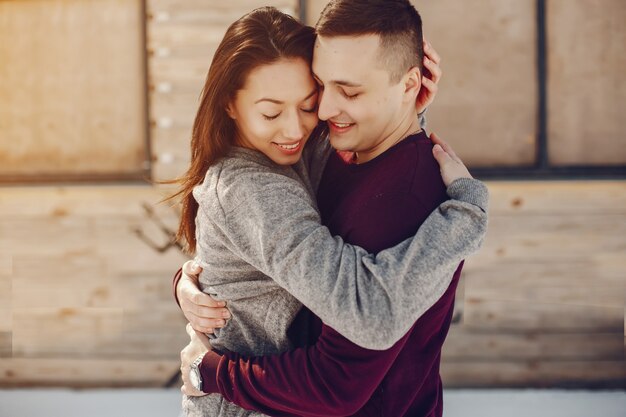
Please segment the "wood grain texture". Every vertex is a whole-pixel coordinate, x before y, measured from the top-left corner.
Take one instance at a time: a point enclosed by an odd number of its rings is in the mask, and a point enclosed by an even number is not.
[[[43,367],[47,361],[77,359],[101,363],[118,361],[139,362],[154,358],[153,364],[177,360],[178,354],[188,339],[184,330],[184,319],[171,296],[171,276],[186,258],[175,247],[161,254],[138,237],[134,231],[140,228],[145,237],[158,246],[167,245],[168,237],[147,215],[141,204],[148,204],[164,225],[174,230],[178,222],[176,211],[166,205],[155,204],[165,196],[164,190],[150,187],[93,186],[89,187],[37,187],[0,189],[0,233],[11,260],[10,274],[1,274],[2,298],[8,293],[10,310],[7,320],[2,320],[2,350],[5,355],[8,341],[11,358],[30,358]],[[74,374],[71,366],[57,375],[56,383],[73,385],[84,378],[84,384],[119,385],[160,385],[172,375],[150,371],[139,380],[122,373],[111,373],[94,380]],[[5,380],[1,384],[27,384],[37,381],[37,371],[31,367],[33,374]],[[42,379],[41,384],[56,384],[51,374],[50,380]]]
[[[48,176],[75,177],[81,175],[133,178],[140,178],[147,170],[146,110],[141,1],[124,1],[109,0],[94,2],[75,0],[0,1],[0,38],[11,40],[0,44],[0,61],[11,65],[0,65],[0,101],[9,104],[0,108],[0,177],[44,179]]]
[[[451,144],[470,166],[515,166],[531,164],[535,160],[537,87],[536,72],[535,0],[480,0],[469,2],[454,0],[441,0],[434,2],[413,2],[422,16],[425,36],[442,57],[441,67],[444,73],[438,95],[428,112],[428,129],[437,133]]]
[[[30,387],[55,386],[83,388],[95,387],[162,387],[164,382],[176,373],[180,366],[179,362],[176,358],[169,360],[79,359],[68,358],[64,359],[32,358],[1,358],[0,363],[0,387]]]
[[[547,2],[548,53],[548,125],[550,160],[556,165],[578,165],[582,164],[597,165],[626,164],[626,136],[623,129],[624,105],[626,98],[626,55],[623,48],[626,43],[626,2],[619,0],[551,0]]]
[[[155,364],[176,363],[179,351],[186,342],[182,316],[171,298],[171,275],[186,258],[173,249],[160,255],[133,234],[133,228],[140,227],[151,241],[163,246],[168,239],[145,215],[140,203],[148,202],[168,227],[175,228],[177,213],[166,205],[153,205],[167,194],[165,190],[148,187],[86,186],[80,187],[17,187],[0,189],[0,246],[5,260],[0,270],[1,302],[0,355],[11,360],[34,360],[33,365],[17,371],[14,365],[0,365],[14,377],[1,379],[3,386],[42,385],[97,386],[161,385],[172,375],[154,371]],[[622,181],[584,182],[491,182],[491,224],[483,250],[467,261],[457,295],[461,300],[455,313],[461,321],[453,325],[443,353],[443,376],[447,386],[572,386],[615,387],[620,380],[623,360],[626,281],[624,256],[626,213],[626,183]],[[142,378],[106,370],[96,378],[80,374],[79,364],[126,364],[136,370],[147,358],[151,368]]]
[[[466,326],[460,325],[452,327],[444,346],[442,359],[446,362],[460,362],[525,361],[535,360],[550,361],[579,360],[589,361],[624,360],[622,341],[623,336],[619,333],[563,333],[535,331],[518,332],[501,330],[491,331],[472,329]]]
[[[587,388],[610,389],[624,389],[626,385],[626,364],[623,360],[615,361],[532,361],[471,361],[465,362],[443,361],[441,367],[441,376],[446,388],[525,388],[531,386],[537,388]]]

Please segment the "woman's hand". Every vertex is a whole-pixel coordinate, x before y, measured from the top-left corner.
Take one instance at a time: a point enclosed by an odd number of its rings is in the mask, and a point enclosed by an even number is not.
[[[461,160],[450,146],[446,142],[439,138],[436,134],[432,133],[430,137],[434,144],[433,150],[433,154],[440,166],[440,170],[444,183],[447,187],[458,178],[473,178]]]
[[[424,70],[422,76],[422,86],[416,100],[416,108],[418,113],[422,113],[433,101],[438,91],[438,84],[442,76],[442,71],[440,67],[441,58],[432,46],[424,39]]]
[[[225,307],[225,302],[216,300],[199,290],[198,280],[198,276],[202,270],[193,260],[185,262],[182,268],[182,275],[176,287],[176,294],[184,315],[191,325],[194,330],[203,333],[213,333],[215,328],[221,328],[226,324],[226,319],[230,318],[230,313]]]
[[[180,367],[183,384],[181,388],[182,393],[188,396],[203,396],[207,394],[194,388],[190,379],[190,366],[198,357],[203,356],[211,349],[208,338],[202,333],[196,332],[189,323],[186,327],[187,332],[190,337],[190,342],[181,352],[181,367]]]

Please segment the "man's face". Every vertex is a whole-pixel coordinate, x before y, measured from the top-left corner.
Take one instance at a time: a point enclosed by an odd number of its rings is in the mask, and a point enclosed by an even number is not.
[[[379,47],[380,39],[378,35],[364,35],[360,36],[317,37],[314,52],[313,71],[317,81],[321,85],[318,115],[321,120],[327,121],[330,131],[330,140],[333,147],[338,150],[366,153],[374,150],[387,137],[393,134],[402,116],[401,108],[404,89],[404,83],[391,84],[389,72],[380,61]]]

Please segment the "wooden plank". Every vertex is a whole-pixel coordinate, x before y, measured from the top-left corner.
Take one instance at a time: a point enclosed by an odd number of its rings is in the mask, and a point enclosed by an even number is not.
[[[11,314],[13,303],[12,297],[13,285],[13,279],[12,275],[7,274],[5,275],[0,275],[0,332],[10,331],[12,327],[12,318]]]
[[[564,334],[534,331],[518,332],[495,331],[491,332],[478,331],[462,325],[451,328],[443,349],[443,360],[452,362],[489,361],[529,361],[533,360],[550,361],[618,361],[624,359],[621,333],[578,333]]]
[[[626,247],[626,223],[624,215],[600,213],[596,216],[584,215],[575,215],[561,216],[553,215],[515,216],[490,216],[489,230],[482,249],[473,259],[477,262],[513,262],[532,260],[536,262],[575,262],[582,259],[601,261],[608,257],[622,256]]]
[[[17,356],[49,356],[55,354],[61,354],[67,357],[97,357],[102,354],[102,345],[121,339],[121,328],[124,310],[120,308],[83,308],[79,309],[67,308],[54,309],[36,308],[13,310],[13,354]]]
[[[200,102],[200,93],[203,85],[200,85],[196,91],[185,93],[180,92],[165,94],[153,95],[153,106],[156,111],[166,114],[179,112],[182,113],[192,113],[195,118]]]
[[[427,2],[415,0],[414,4],[422,16],[425,35],[442,57],[444,75],[441,81],[437,98],[428,111],[428,129],[436,132],[448,141],[470,166],[516,166],[534,163],[537,125],[536,112],[537,95],[536,62],[536,2],[532,0],[485,0],[478,2],[460,2],[456,0],[443,0]],[[474,47],[460,47],[460,45],[474,45]],[[478,45],[490,45],[483,49]]]
[[[599,287],[600,292],[605,287],[619,288],[624,286],[624,275],[619,262],[614,265],[608,265],[602,262],[596,262],[592,259],[582,259],[578,261],[566,262],[533,262],[529,260],[525,260],[506,262],[477,262],[474,257],[463,269],[463,273],[469,281],[468,292],[481,291],[493,291],[511,295],[534,288],[545,289],[549,291],[554,288],[573,287],[573,291],[580,287],[588,288],[592,284]],[[619,299],[621,295],[610,295],[615,299]],[[607,256],[602,259],[610,263]],[[615,261],[622,261],[615,256]]]
[[[141,204],[146,202],[156,210],[169,211],[167,203],[159,204],[160,200],[167,196],[166,192],[157,188],[144,185],[138,186],[130,185],[92,186],[52,187],[43,186],[0,188],[0,220],[10,220],[38,218],[56,219],[63,225],[66,218],[81,217],[86,218],[95,217],[124,216],[142,218],[146,215]],[[0,238],[8,235],[0,233]]]
[[[154,128],[152,147],[153,163],[153,179],[157,181],[162,180],[171,180],[180,176],[185,173],[190,164],[190,146],[191,128],[167,129]],[[168,132],[173,132],[169,136]]]
[[[7,331],[0,331],[0,358],[4,357],[8,357],[12,356],[12,333]]]
[[[208,66],[219,44],[219,41],[208,43],[201,43],[195,44],[190,41],[189,43],[181,44],[174,47],[170,45],[154,45],[148,42],[148,53],[152,68],[157,64],[170,62],[175,64],[178,63],[182,65],[182,62],[188,62],[192,64],[197,62],[201,62]]]
[[[178,45],[216,45],[221,41],[226,31],[228,26],[233,21],[229,21],[219,25],[206,26],[202,25],[188,25],[184,23],[178,23],[156,28],[157,27],[150,26],[148,42],[149,46],[154,48],[159,47],[167,47],[173,49]]]
[[[149,233],[154,236],[151,240],[156,245],[165,245],[169,239],[153,222],[145,218],[83,218],[70,216],[62,221],[51,219],[26,219],[0,220],[0,232],[15,235],[21,232],[23,236],[11,247],[12,254],[16,257],[26,258],[34,255],[62,258],[99,256],[105,258],[108,270],[115,272],[127,272],[142,271],[146,266],[151,272],[170,262],[179,263],[184,257],[174,248],[162,254],[152,248],[134,233],[137,228],[145,231],[157,229]],[[171,218],[171,224],[176,225],[176,218]],[[57,243],[59,235],[63,237],[62,242]]]
[[[623,389],[626,385],[626,370],[624,361],[488,361],[484,362],[472,361],[448,361],[442,361],[441,370],[442,379],[446,388],[454,388],[458,387],[469,388],[580,388]]]
[[[141,1],[122,2],[115,0],[88,2],[77,0],[32,1],[0,1],[0,38],[13,40],[0,46],[0,61],[12,64],[0,66],[0,96],[6,105],[0,109],[0,151],[3,155],[0,176],[18,178],[56,176],[102,175],[138,178],[148,169],[145,107],[144,71],[141,52],[143,48]]]
[[[192,25],[219,27],[224,25],[224,29],[257,7],[255,4],[250,7],[235,7],[232,5],[222,8],[216,8],[211,5],[199,5],[195,7],[189,7],[182,2],[178,7],[163,8],[156,10],[150,10],[147,17],[150,24],[154,29],[158,28],[158,31],[169,30],[173,27],[178,28],[179,25],[194,26]],[[280,10],[292,16],[296,14],[294,6],[295,2],[286,0],[282,2],[283,7],[279,7]]]
[[[189,166],[189,161],[181,160],[175,160],[172,162],[160,162],[157,160],[154,164],[152,169],[154,180],[160,180],[167,181],[179,178],[186,172]]]
[[[211,62],[212,56],[207,53],[200,56],[196,59],[181,59],[177,60],[173,59],[159,59],[155,58],[151,63],[151,68],[149,78],[150,85],[158,86],[163,83],[180,85],[184,85],[190,90],[197,92],[196,98],[199,96],[204,84],[208,71]],[[208,48],[210,53],[214,48]]]
[[[178,358],[154,360],[99,359],[82,359],[11,358],[7,359],[0,359],[0,388],[32,386],[57,386],[81,388],[94,387],[162,387],[176,372],[180,366]]]
[[[14,314],[14,328],[12,336],[13,357],[82,358],[114,359],[171,358],[188,343],[184,318],[171,300],[170,305],[154,307],[150,310],[141,310],[139,301],[133,309],[113,308],[43,308],[15,309]]]
[[[623,271],[617,268],[607,273],[590,262],[561,263],[551,262],[533,263],[529,262],[497,262],[477,268],[472,268],[471,261],[464,273],[468,283],[465,293],[468,298],[488,300],[511,300],[516,301],[595,306],[620,307],[626,304],[626,284]]]
[[[610,307],[531,302],[488,300],[476,299],[468,297],[465,302],[463,325],[473,329],[516,331],[537,331],[558,333],[563,332],[580,333],[584,332],[593,333],[623,333],[623,307]]]
[[[520,215],[525,216],[538,214],[543,215],[554,214],[558,215],[581,214],[592,215],[615,214],[626,214],[626,181],[614,180],[616,181],[525,181],[521,182],[503,181],[493,181],[487,183],[491,195],[489,211],[491,215]]]
[[[199,104],[198,93],[191,94],[177,94],[163,95],[153,100],[153,105],[152,114],[156,122],[156,128],[165,129],[162,123],[159,125],[159,118],[168,118],[173,120],[175,125],[188,125],[190,129],[197,114]]]
[[[0,235],[12,242],[7,246],[11,260],[11,275],[0,275],[1,295],[10,297],[10,303],[0,304],[0,310],[9,306],[1,332],[11,332],[12,354],[38,358],[43,356],[97,358],[112,358],[175,357],[186,341],[183,318],[171,295],[171,276],[186,258],[175,247],[161,254],[148,245],[135,234],[134,230],[139,227],[147,239],[158,245],[167,244],[168,236],[146,214],[140,205],[144,202],[153,203],[163,196],[163,191],[144,187],[57,187],[7,188],[0,191]],[[177,213],[166,205],[153,208],[161,222],[172,231],[178,226]]]
[[[111,280],[108,275],[106,259],[90,253],[82,253],[74,256],[56,256],[39,254],[35,257],[30,257],[23,255],[17,258],[15,275],[12,295],[13,309],[48,308],[106,307],[111,305]]]
[[[289,7],[294,8],[297,3],[293,0],[230,0],[227,2],[208,2],[204,0],[147,0],[147,7],[149,11],[155,13],[160,10],[193,9],[209,9],[218,11],[223,10],[240,9],[246,11],[250,11],[256,8],[264,6],[273,6],[280,9]]]
[[[622,49],[626,41],[626,2],[619,0],[552,0],[546,3],[547,32],[549,48],[548,61],[548,131],[550,160],[557,165],[585,164],[589,165],[626,164],[626,137],[623,132],[623,104],[626,99],[626,85],[625,81],[626,57]]]

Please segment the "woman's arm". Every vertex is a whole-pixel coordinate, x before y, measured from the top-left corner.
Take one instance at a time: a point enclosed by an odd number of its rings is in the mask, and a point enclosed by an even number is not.
[[[478,249],[486,232],[488,195],[486,187],[479,181],[462,177],[448,187],[448,194],[453,199],[445,202],[429,216],[415,236],[392,248],[373,255],[358,247],[347,244],[340,238],[331,236],[327,228],[321,225],[319,216],[303,188],[284,181],[264,181],[266,185],[261,188],[243,179],[236,197],[247,196],[246,201],[224,201],[224,232],[229,239],[230,249],[243,259],[273,279],[328,324],[355,344],[372,349],[387,349],[400,339],[417,319],[438,300],[448,286],[459,262]]]

